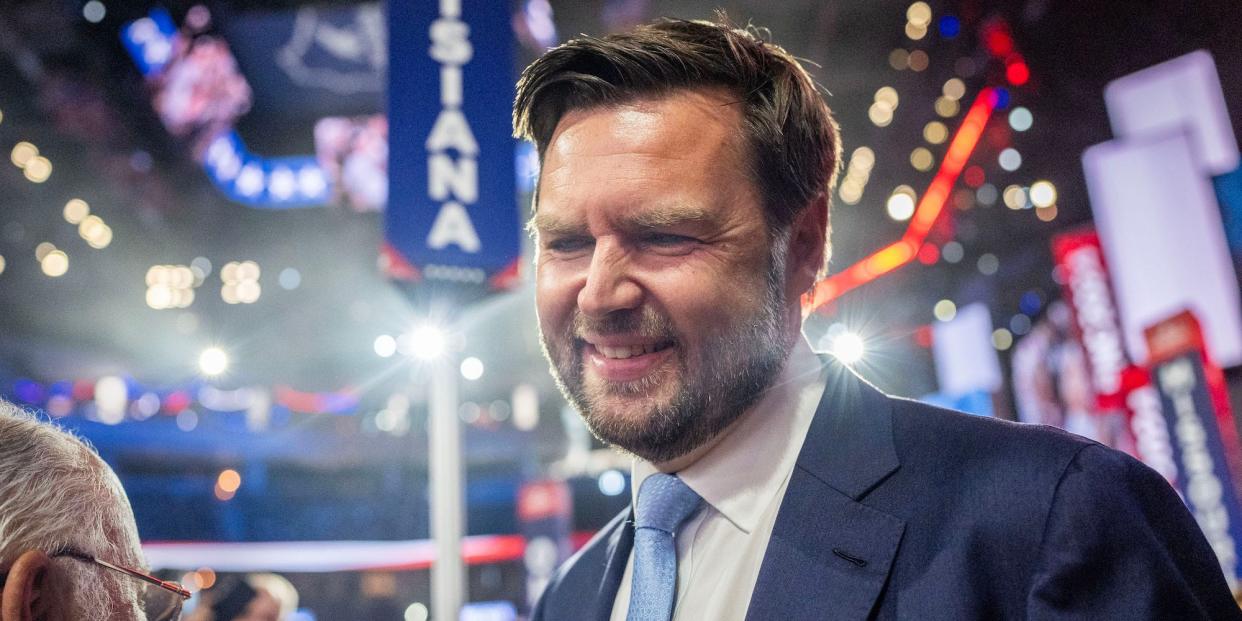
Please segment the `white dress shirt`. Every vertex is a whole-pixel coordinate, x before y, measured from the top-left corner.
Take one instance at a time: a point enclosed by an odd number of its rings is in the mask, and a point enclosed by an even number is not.
[[[677,537],[678,575],[673,621],[744,619],[778,512],[799,453],[827,382],[823,367],[804,339],[799,337],[786,364],[773,386],[707,453],[675,474],[706,501],[703,508],[685,523]],[[631,552],[612,610],[611,621],[625,621],[628,612],[634,559]],[[637,507],[637,493],[646,477],[658,471],[657,465],[635,458],[632,468],[633,503]]]

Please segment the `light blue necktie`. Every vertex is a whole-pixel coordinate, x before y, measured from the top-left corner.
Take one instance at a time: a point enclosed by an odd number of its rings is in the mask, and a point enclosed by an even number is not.
[[[677,579],[677,560],[674,539],[679,527],[701,506],[702,498],[673,474],[655,473],[643,482],[638,495],[634,540],[634,567],[627,621],[670,621],[674,607]]]

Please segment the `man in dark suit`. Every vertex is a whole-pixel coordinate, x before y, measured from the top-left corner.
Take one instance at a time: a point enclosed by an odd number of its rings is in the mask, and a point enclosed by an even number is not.
[[[526,69],[519,83],[514,133],[535,142],[542,163],[535,205],[537,305],[542,342],[558,384],[599,438],[634,455],[634,502],[557,572],[533,613],[534,619],[616,620],[945,618],[1240,618],[1216,558],[1178,497],[1158,475],[1129,457],[1070,434],[957,414],[883,395],[838,363],[814,356],[801,335],[800,297],[823,273],[827,257],[829,191],[841,154],[836,124],[809,76],[791,55],[774,45],[720,23],[668,21],[607,38],[580,38],[550,51]]]

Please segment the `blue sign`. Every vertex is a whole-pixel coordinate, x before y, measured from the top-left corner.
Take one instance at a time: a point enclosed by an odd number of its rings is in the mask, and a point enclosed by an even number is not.
[[[503,289],[515,284],[521,248],[521,226],[515,191],[515,143],[511,137],[510,113],[514,95],[512,35],[507,4],[486,0],[444,0],[389,3],[389,189],[386,216],[386,262],[393,277],[424,285],[444,285],[476,291]]]
[[[144,76],[158,76],[173,57],[178,43],[178,31],[167,10],[157,8],[152,10],[148,16],[129,23],[122,28],[121,33],[122,43]]]
[[[1217,557],[1227,581],[1234,587],[1238,574],[1238,543],[1242,541],[1242,516],[1216,414],[1201,357],[1198,351],[1191,351],[1154,366],[1152,373],[1153,382],[1161,396],[1162,406],[1172,437],[1173,451],[1178,470],[1178,487]]]
[[[1230,172],[1212,179],[1222,212],[1226,236],[1229,244],[1235,257],[1242,257],[1242,166]]]
[[[302,207],[318,207],[330,202],[333,190],[332,180],[313,156],[262,157],[251,154],[235,131],[230,129],[219,133],[212,139],[202,157],[204,167],[213,183],[232,200],[255,208],[268,209],[284,209]]]
[[[225,113],[222,119],[211,112],[221,108],[237,113],[250,106],[250,86],[239,73],[227,45],[208,38],[204,54],[196,57],[190,52],[193,35],[180,33],[167,11],[155,7],[147,16],[128,23],[121,30],[122,43],[142,74],[153,81],[156,109],[170,131],[185,138],[207,130],[206,148],[199,157],[214,185],[232,200],[255,208],[274,209],[317,207],[331,203],[334,191],[334,182],[314,156],[266,157],[252,154],[232,126],[235,114]],[[167,73],[175,73],[179,66],[185,68],[177,79],[167,79]]]

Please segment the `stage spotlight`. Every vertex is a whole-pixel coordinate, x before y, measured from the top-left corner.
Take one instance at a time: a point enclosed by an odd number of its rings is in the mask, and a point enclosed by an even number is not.
[[[842,362],[847,365],[851,365],[861,360],[865,353],[865,345],[863,339],[856,334],[847,331],[840,334],[833,340],[832,347],[832,353]]]
[[[402,353],[424,360],[432,360],[442,355],[446,347],[446,337],[440,329],[431,325],[423,325],[413,330],[403,339],[406,343],[398,342],[399,346],[404,344],[408,346],[402,349]]]
[[[218,347],[209,347],[201,353],[198,361],[200,370],[205,375],[211,377],[217,376],[222,374],[228,369],[230,362],[227,353]]]

